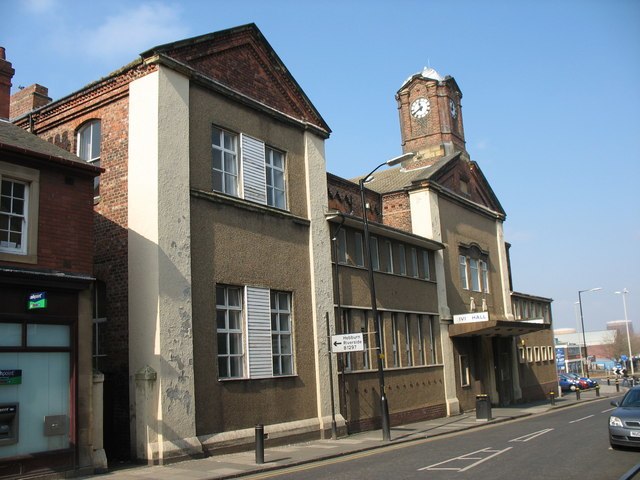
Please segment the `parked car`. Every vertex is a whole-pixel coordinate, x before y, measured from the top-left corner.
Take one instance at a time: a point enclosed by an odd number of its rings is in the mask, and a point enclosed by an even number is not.
[[[560,374],[558,378],[561,391],[566,392],[570,391],[574,391],[579,388],[579,387],[574,380],[561,374]]]
[[[611,447],[615,449],[622,446],[640,448],[640,386],[636,386],[628,390],[621,401],[614,401],[610,403],[617,408],[612,411],[609,418],[609,439]]]
[[[567,373],[566,375],[579,382],[581,386],[581,388],[594,388],[598,385],[597,381],[594,380],[589,378],[584,377],[580,377],[580,376],[574,373]]]

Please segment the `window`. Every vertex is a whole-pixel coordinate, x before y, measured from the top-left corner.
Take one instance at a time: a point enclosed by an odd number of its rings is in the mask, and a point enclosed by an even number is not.
[[[525,363],[526,359],[525,347],[518,347],[519,355],[519,363]]]
[[[364,266],[363,241],[362,234],[359,232],[355,232],[355,238],[354,236],[355,244],[355,253],[354,257],[356,266],[362,267]]]
[[[436,364],[437,362],[436,342],[435,329],[435,325],[436,319],[432,316],[428,316],[429,328],[429,340],[430,364]]]
[[[473,291],[480,292],[480,282],[479,273],[478,260],[471,258],[469,260],[470,274],[471,284],[471,288]]]
[[[212,156],[213,190],[254,202],[284,210],[287,209],[286,180],[286,166],[285,153],[267,145],[262,141],[244,134],[235,134],[214,126],[212,126]]]
[[[459,272],[461,281],[461,285],[463,289],[468,290],[469,288],[468,280],[467,275],[467,260],[466,256],[462,255],[459,255]]]
[[[93,286],[92,293],[92,299],[93,303],[92,307],[93,313],[93,363],[94,369],[99,370],[101,369],[101,364],[100,360],[108,356],[104,353],[102,336],[107,319],[106,312],[106,286],[104,282],[96,281]]]
[[[395,313],[391,315],[392,341],[393,365],[395,367],[400,367],[400,362],[398,344],[398,331],[397,316]]]
[[[422,252],[421,250],[421,264],[422,278],[425,279],[429,279],[430,277],[429,259],[429,255],[428,252],[423,250]]]
[[[363,363],[363,368],[367,370],[371,368],[370,366],[369,353],[370,355],[369,338],[369,312],[364,311],[363,314],[363,323],[362,328],[364,349],[362,357]]]
[[[418,354],[417,361],[419,365],[424,365],[426,361],[425,359],[424,340],[422,320],[422,316],[418,316],[417,329],[417,337]]]
[[[337,259],[338,263],[347,264],[347,246],[346,231],[343,229],[341,229],[338,234],[337,243],[337,254],[338,258]]]
[[[413,359],[412,342],[411,321],[411,317],[409,314],[405,314],[405,348],[406,362],[407,366],[413,366],[414,362]]]
[[[267,146],[265,150],[266,156],[265,162],[266,164],[266,177],[267,199],[267,205],[286,210],[285,174],[284,163],[284,154]]]
[[[223,285],[217,285],[216,291],[217,340],[218,344],[218,378],[222,380],[238,378],[265,378],[294,374],[294,368],[292,320],[292,297],[290,293],[249,286],[244,287]]]
[[[27,228],[28,186],[26,183],[3,178],[1,183],[0,200],[0,247],[3,251],[20,254],[26,253]]]
[[[370,244],[372,269],[376,271],[380,269],[379,255],[378,246],[378,241],[376,237],[370,237]]]
[[[394,264],[393,253],[393,248],[392,244],[389,240],[385,240],[385,246],[387,261],[385,267],[385,272],[389,273],[393,273],[394,271],[394,267],[393,262]]]
[[[38,218],[39,200],[39,171],[17,165],[0,162],[0,260],[25,263],[37,263]]]
[[[411,264],[410,262],[411,268],[410,275],[413,277],[419,277],[418,258],[417,249],[413,247],[411,249]]]
[[[489,291],[488,274],[488,266],[486,261],[480,260],[480,269],[481,281],[482,291],[488,293]]]
[[[289,293],[281,292],[271,292],[271,321],[273,368],[273,376],[293,375],[293,357],[292,342],[291,319],[291,297]]]
[[[459,355],[460,373],[461,386],[464,387],[470,386],[470,371],[468,355]]]
[[[481,251],[477,246],[463,248],[459,256],[459,271],[461,282],[461,287],[466,290],[470,289],[475,292],[480,292],[489,293],[489,281],[487,255]]]
[[[101,132],[101,124],[100,120],[91,120],[85,124],[78,130],[77,137],[77,151],[80,158],[93,165],[98,167],[100,166]],[[94,197],[99,197],[99,176],[96,176],[94,182]]]
[[[406,275],[407,272],[405,248],[404,245],[400,244],[399,246],[398,244],[398,273],[401,275]]]
[[[216,304],[218,351],[218,374],[220,379],[233,378],[241,378],[244,374],[243,362],[242,327],[242,289],[238,287],[218,286],[216,290]]]
[[[218,128],[214,127],[212,134],[213,166],[213,190],[231,195],[238,196],[238,178],[239,172],[238,165],[237,136]]]

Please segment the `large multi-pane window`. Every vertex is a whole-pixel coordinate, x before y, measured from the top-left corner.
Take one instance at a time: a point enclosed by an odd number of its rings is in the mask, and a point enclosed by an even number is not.
[[[277,292],[271,291],[271,323],[272,345],[273,371],[273,376],[289,375],[293,375],[293,355],[292,340],[291,317],[291,294],[284,292]]]
[[[347,263],[347,245],[346,230],[342,229],[338,232],[337,241],[337,250],[338,262],[345,264]]]
[[[101,124],[100,120],[91,120],[85,124],[78,130],[77,137],[77,153],[80,158],[93,165],[98,167],[100,166],[101,148]],[[99,194],[99,176],[96,176],[94,182],[94,195],[96,198]]]
[[[393,248],[392,244],[389,240],[385,240],[384,245],[385,245],[386,259],[385,268],[385,272],[390,273],[394,273],[394,261]]]
[[[459,254],[459,270],[461,285],[463,289],[467,290],[471,289],[471,291],[489,293],[489,286],[488,265],[487,261],[474,251],[476,249],[469,249],[469,252]]]
[[[219,128],[213,127],[212,132],[212,143],[213,163],[212,167],[213,177],[213,190],[235,196],[239,196],[238,181],[239,174],[238,157],[238,148],[237,135],[230,133]]]
[[[27,224],[28,219],[27,215],[28,187],[26,183],[3,178],[1,182],[0,199],[0,251],[10,253],[26,253],[26,248]]]
[[[254,202],[284,210],[287,209],[286,180],[286,164],[285,153],[267,145],[262,141],[245,134],[237,134],[212,126],[212,176],[213,190]]]
[[[430,279],[429,255],[427,251],[423,250],[421,256],[421,278],[426,279]]]
[[[393,367],[400,367],[400,354],[398,346],[398,323],[397,314],[391,314],[391,323],[392,343],[393,363]]]
[[[406,264],[406,259],[405,248],[403,244],[399,244],[398,247],[398,273],[401,275],[406,275],[407,271]]]
[[[237,378],[267,378],[275,376],[293,375],[295,370],[294,365],[292,319],[292,297],[290,292],[273,291],[264,288],[244,286],[217,285],[216,291],[217,340],[218,346],[218,378],[222,380]]]
[[[411,267],[410,272],[410,276],[417,278],[419,276],[418,257],[417,249],[413,246],[411,249],[411,260],[410,265]]]
[[[267,205],[282,209],[286,209],[285,174],[284,154],[281,152],[266,146],[265,151],[266,179],[267,199]]]
[[[243,357],[243,313],[242,302],[243,292],[240,287],[224,286],[217,286],[216,291],[216,303],[218,354],[218,375],[220,379],[233,378],[240,378],[244,376]]]

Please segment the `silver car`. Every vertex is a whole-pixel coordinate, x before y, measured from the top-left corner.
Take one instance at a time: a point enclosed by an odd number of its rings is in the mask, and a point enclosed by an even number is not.
[[[618,408],[612,410],[609,420],[609,437],[611,448],[626,447],[633,447],[640,448],[640,386],[636,386],[628,390],[621,401],[615,401],[610,403]]]

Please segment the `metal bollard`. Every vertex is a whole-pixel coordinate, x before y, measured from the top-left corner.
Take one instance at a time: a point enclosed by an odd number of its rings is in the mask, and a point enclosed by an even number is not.
[[[580,389],[578,388],[577,387],[575,392],[576,394],[576,400],[580,400]]]
[[[596,397],[599,397],[600,395],[600,386],[598,385],[597,384],[595,388],[596,392]]]
[[[255,460],[256,464],[264,464],[264,427],[261,423],[255,426]]]
[[[551,405],[555,405],[555,393],[556,392],[552,391],[550,393],[549,391],[550,401]]]
[[[616,392],[619,392],[620,390],[620,386],[619,379],[616,379],[615,384],[616,388]]]
[[[610,379],[608,375],[607,378],[607,385],[610,386]]]

